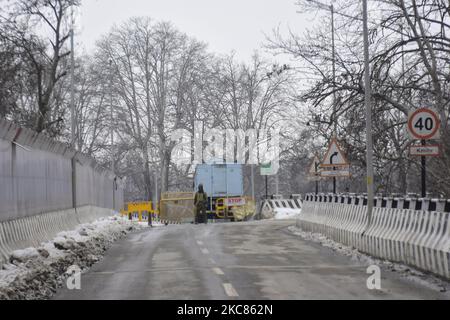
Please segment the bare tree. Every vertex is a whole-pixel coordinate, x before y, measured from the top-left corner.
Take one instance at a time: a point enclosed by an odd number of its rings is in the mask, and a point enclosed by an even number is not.
[[[380,192],[397,192],[418,191],[417,172],[421,168],[416,159],[410,157],[407,151],[411,142],[404,127],[408,111],[424,106],[433,107],[439,111],[445,133],[449,114],[448,76],[448,49],[449,41],[447,37],[449,22],[447,4],[441,1],[420,2],[414,1],[391,0],[374,2],[371,10],[370,33],[372,57],[371,61],[373,94],[373,113],[376,183]],[[300,95],[301,100],[309,106],[309,124],[325,141],[331,137],[334,118],[338,120],[338,133],[355,170],[354,180],[363,181],[363,172],[358,169],[365,167],[364,111],[363,106],[364,87],[363,82],[364,67],[360,49],[362,45],[361,25],[358,19],[360,7],[350,1],[341,1],[336,8],[335,20],[336,28],[336,60],[337,78],[333,80],[329,25],[320,25],[300,36],[292,32],[285,38],[277,28],[268,40],[267,47],[274,52],[288,54],[298,59],[298,67],[307,78],[309,84]],[[437,194],[450,195],[449,180],[443,177],[442,170],[448,169],[448,135],[443,133],[444,155],[439,159],[433,160],[430,173]],[[304,9],[315,9],[308,1],[301,1]],[[337,96],[337,105],[333,108],[333,95]],[[353,181],[353,185],[365,187],[363,183]],[[334,108],[338,114],[331,114]]]
[[[56,85],[66,74],[66,70],[61,68],[61,63],[70,53],[65,47],[69,35],[68,24],[69,9],[79,4],[79,0],[44,0],[32,1],[18,0],[8,7],[9,11],[2,15],[0,22],[2,30],[1,37],[3,42],[11,43],[16,48],[16,52],[25,62],[28,67],[23,74],[33,78],[35,100],[36,106],[31,105],[26,107],[32,112],[33,123],[29,125],[38,132],[47,131],[53,135],[58,133],[51,130],[62,121],[62,117],[52,118],[52,111],[51,107],[54,90]],[[37,34],[37,30],[42,30],[42,34],[48,35],[48,37]]]

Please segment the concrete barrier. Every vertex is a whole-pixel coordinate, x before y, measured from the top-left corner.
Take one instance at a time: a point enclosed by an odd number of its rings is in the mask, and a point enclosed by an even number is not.
[[[301,209],[303,205],[301,195],[291,195],[290,199],[285,199],[280,196],[273,196],[273,199],[267,199],[263,201],[261,208],[261,216],[264,218],[270,218],[274,216],[274,211],[276,208]]]
[[[91,222],[99,218],[113,215],[114,210],[90,206],[85,206],[79,208],[45,213],[29,217],[22,218],[14,220],[0,222],[0,266],[8,261],[10,254],[16,250],[39,246],[43,242],[53,239],[59,232],[68,231],[75,229],[77,225]]]
[[[386,198],[378,197],[375,201],[375,205],[371,225],[367,228],[367,198],[363,196],[349,195],[338,196],[324,195],[307,195],[303,205],[302,213],[297,222],[297,226],[306,231],[322,234],[336,241],[355,248],[374,257],[407,264],[422,270],[450,279],[450,217],[448,201],[416,198]]]

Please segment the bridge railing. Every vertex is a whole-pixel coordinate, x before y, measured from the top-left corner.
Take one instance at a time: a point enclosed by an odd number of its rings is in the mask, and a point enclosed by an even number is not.
[[[389,197],[379,196],[374,197],[374,207],[400,209],[422,210],[429,211],[450,212],[450,199],[430,198],[427,197],[423,198],[413,195],[401,196],[394,195]],[[351,204],[356,205],[367,205],[367,195],[349,194],[342,195],[324,194],[305,194],[305,200],[308,201]]]
[[[306,231],[323,234],[329,238],[375,257],[388,260],[407,264],[422,270],[450,279],[450,225],[449,200],[408,197],[377,197],[370,226],[367,221],[367,197],[363,195],[347,195],[307,194],[303,203],[302,212],[297,221],[297,226]]]

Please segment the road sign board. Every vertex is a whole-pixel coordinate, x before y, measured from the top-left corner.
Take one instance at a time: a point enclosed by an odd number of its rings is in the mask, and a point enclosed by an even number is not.
[[[264,176],[268,175],[272,175],[274,174],[273,171],[272,164],[270,163],[266,164],[261,164],[260,169],[260,174]]]
[[[242,206],[246,205],[246,199],[243,197],[238,197],[234,198],[225,198],[224,204],[228,206]]]
[[[349,164],[345,157],[344,153],[343,153],[338,144],[337,139],[333,138],[330,143],[330,145],[321,165],[321,167],[330,167],[349,166]]]
[[[436,157],[440,155],[440,146],[438,145],[411,145],[409,151],[410,149],[410,155],[413,156],[434,156]]]
[[[426,108],[422,108],[416,110],[409,113],[408,120],[408,131],[410,135],[413,139],[425,140],[436,139],[440,138],[439,130],[440,126],[440,121],[437,112],[431,109]]]
[[[320,163],[321,165],[319,158],[316,156],[315,156],[312,162],[309,170],[308,173],[311,176],[315,176],[320,175]]]
[[[350,168],[347,164],[347,166],[335,167],[333,171],[333,168],[326,168],[320,173],[321,177],[329,178],[334,177],[349,177],[351,176],[350,172]]]

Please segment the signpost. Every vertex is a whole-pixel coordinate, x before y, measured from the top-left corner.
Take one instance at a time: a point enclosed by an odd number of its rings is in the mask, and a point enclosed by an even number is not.
[[[328,150],[321,165],[322,168],[327,167],[331,167],[348,166],[349,164],[345,157],[344,153],[343,153],[338,144],[337,140],[333,138],[330,143]]]
[[[317,155],[316,155],[313,160],[311,164],[310,168],[308,172],[308,179],[311,181],[315,181],[315,193],[318,194],[319,190],[319,182],[321,174],[320,171],[320,161]]]
[[[260,174],[263,176],[265,176],[265,197],[267,200],[268,196],[268,176],[273,174],[272,164],[270,163],[266,163],[268,164],[261,164],[260,170]]]
[[[260,174],[264,176],[273,175],[273,171],[272,164],[270,163],[266,164],[261,164],[260,170]]]
[[[350,171],[349,169],[350,165],[341,149],[337,141],[334,137],[330,143],[328,150],[326,153],[322,163],[320,166],[322,168],[321,175],[323,177],[333,177],[333,193],[336,193],[336,177],[350,177]]]
[[[424,146],[420,145],[411,145],[409,149],[409,153],[411,156],[436,157],[440,156],[440,145],[428,145]]]
[[[440,121],[437,112],[431,109],[425,108],[421,108],[409,113],[407,127],[410,135],[412,139],[419,140],[421,141],[421,145],[412,145],[410,148],[410,156],[421,156],[421,173],[422,197],[426,197],[426,156],[439,156],[440,152],[440,145],[426,145],[426,140],[440,139]]]
[[[329,169],[325,169],[320,173],[322,177],[342,177],[347,178],[351,176],[350,171],[350,166],[342,166],[340,167],[332,169],[334,170]]]
[[[437,112],[431,109],[422,108],[409,113],[408,122],[408,131],[412,139],[424,140],[440,139],[440,134],[439,130],[440,126],[440,121]]]

